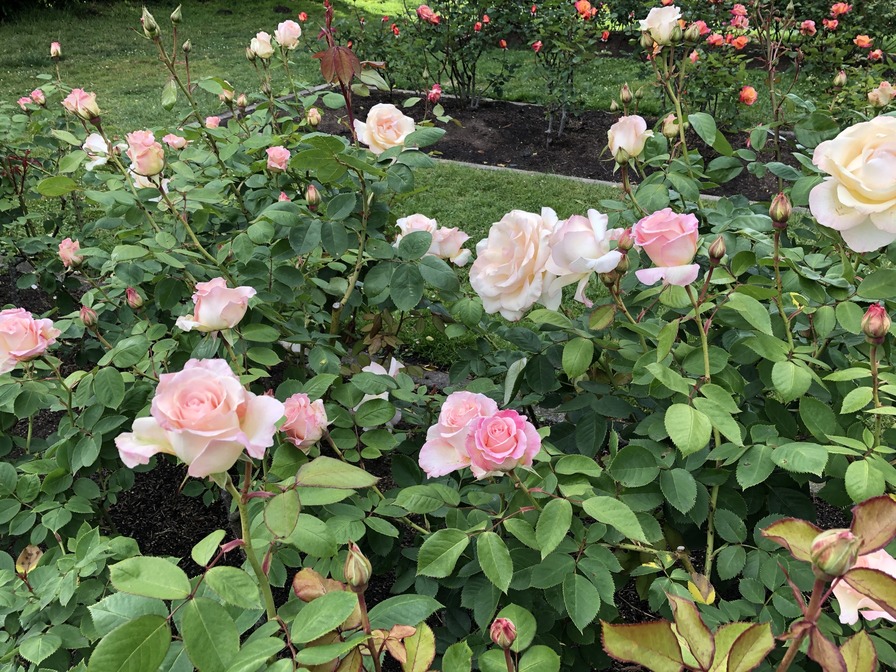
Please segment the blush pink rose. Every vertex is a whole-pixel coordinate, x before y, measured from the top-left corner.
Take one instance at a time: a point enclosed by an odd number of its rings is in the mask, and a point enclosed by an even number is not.
[[[628,116],[623,116],[608,129],[608,145],[612,156],[616,158],[620,152],[624,152],[623,159],[638,157],[642,153],[647,140],[653,136],[653,131],[647,129],[647,122],[637,114]]]
[[[219,127],[220,123],[220,117],[216,116],[208,116],[205,120],[205,127],[209,129],[215,129]]]
[[[28,96],[24,96],[17,99],[17,103],[23,111],[28,111],[28,105],[33,103],[32,98]]]
[[[275,146],[267,149],[267,168],[273,171],[280,172],[287,170],[289,161],[291,154],[289,150],[281,146]]]
[[[636,272],[638,279],[646,284],[653,284],[661,280],[666,284],[685,286],[695,281],[699,272],[699,265],[692,263],[696,253],[699,240],[698,221],[694,215],[690,214],[681,215],[674,212],[668,207],[643,218],[632,227],[632,235],[635,244],[643,249],[654,264],[653,268],[641,269]]]
[[[411,233],[421,231],[430,233],[432,237],[432,242],[426,254],[449,260],[459,266],[463,266],[469,261],[472,252],[462,248],[469,238],[468,234],[461,232],[458,228],[440,227],[436,220],[430,218],[418,213],[399,219],[395,222],[400,231],[393,245],[398,246],[403,237]]]
[[[420,451],[418,462],[429,479],[439,477],[470,465],[470,458],[467,452],[467,439],[471,424],[477,419],[490,417],[498,414],[498,406],[493,400],[482,394],[461,391],[450,394],[442,405],[437,423],[428,429],[426,440]]]
[[[322,399],[311,402],[307,394],[297,393],[288,398],[284,403],[285,422],[280,428],[290,442],[305,452],[321,439],[326,428],[329,423]]]
[[[878,603],[854,589],[845,580],[840,580],[833,588],[834,595],[840,608],[840,622],[844,624],[855,624],[861,615],[868,621],[882,618],[889,621],[896,622],[895,618],[882,609]],[[852,568],[868,568],[878,570],[896,579],[896,559],[883,549],[859,557]]]
[[[513,410],[503,410],[489,417],[482,417],[471,422],[468,432],[466,446],[472,472],[477,479],[509,471],[517,467],[531,467],[534,456],[541,450],[541,439],[535,427],[523,416]]]
[[[51,42],[50,49],[50,54],[51,58],[56,59],[61,58],[61,44],[56,41]]]
[[[44,92],[40,89],[36,89],[31,92],[30,96],[34,103],[40,105],[44,105],[46,102],[46,98]]]
[[[246,313],[249,299],[257,293],[254,288],[246,286],[228,288],[224,278],[216,278],[206,282],[197,283],[195,292],[192,298],[195,304],[193,315],[178,317],[176,325],[185,331],[197,330],[203,332],[217,331],[232,328],[238,324]]]
[[[61,261],[66,268],[71,268],[79,266],[83,261],[83,256],[79,255],[80,245],[79,241],[74,241],[70,238],[66,238],[58,245],[58,253]]]
[[[273,48],[271,44],[271,36],[266,32],[262,31],[257,33],[255,37],[251,39],[249,50],[257,57],[265,60],[270,59],[273,54]]]
[[[288,20],[279,24],[273,35],[280,46],[285,49],[292,50],[298,46],[298,42],[302,32],[300,25],[296,21]]]
[[[99,117],[100,111],[96,102],[96,94],[87,92],[82,89],[75,88],[62,102],[62,105],[71,113],[87,121]]]
[[[52,319],[34,319],[31,313],[22,308],[12,308],[0,311],[0,374],[6,373],[14,369],[18,363],[30,360],[43,354],[49,346],[53,344],[61,332],[53,326]]]
[[[187,139],[177,135],[170,133],[161,138],[163,142],[173,149],[179,150],[184,148],[187,144]]]
[[[799,30],[800,33],[805,36],[813,36],[817,33],[816,22],[808,19],[801,22]]]
[[[162,171],[165,161],[164,150],[161,144],[155,140],[154,135],[150,130],[130,132],[126,137],[128,145],[126,153],[131,162],[131,169],[136,173],[147,177],[156,175]]]
[[[251,457],[262,458],[266,449],[273,445],[276,423],[284,416],[284,405],[273,397],[253,394],[245,389],[226,361],[219,359],[197,360],[192,358],[179,373],[162,374],[151,404],[151,417],[135,419],[131,432],[119,435],[115,441],[122,461],[130,468],[146,463],[157,453],[173,454],[189,466],[188,475],[195,477],[203,477],[227,471],[245,450]]]
[[[280,202],[284,202],[284,201],[288,202],[292,200],[290,199],[289,195],[285,192],[281,191],[279,195],[278,200]]]
[[[415,121],[402,113],[398,108],[391,104],[380,103],[373,106],[369,111],[365,123],[354,119],[354,128],[359,142],[366,144],[373,153],[379,154],[390,148],[403,145],[407,136],[415,131]]]

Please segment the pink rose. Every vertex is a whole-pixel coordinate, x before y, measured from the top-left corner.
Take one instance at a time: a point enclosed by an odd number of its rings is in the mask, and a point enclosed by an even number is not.
[[[17,101],[17,103],[22,110],[27,112],[28,108],[27,105],[33,103],[32,98],[28,96],[23,96],[25,97],[20,97]]]
[[[870,598],[855,590],[845,580],[841,580],[833,587],[833,592],[840,608],[840,622],[844,624],[855,624],[858,620],[860,614],[868,621],[882,618],[889,621],[896,622],[895,618],[882,609],[880,605]],[[868,568],[878,570],[896,579],[896,559],[883,549],[859,557],[852,568]]]
[[[697,27],[698,34],[701,36],[705,35],[711,32],[708,26],[705,21],[701,20],[696,20],[691,25]]]
[[[467,436],[466,448],[471,462],[471,470],[476,478],[480,479],[519,467],[531,467],[534,456],[541,450],[541,439],[535,427],[523,416],[513,410],[503,410],[489,417],[482,417],[471,421]]]
[[[146,463],[157,453],[173,454],[189,466],[188,474],[196,478],[227,471],[239,458],[244,450],[253,458],[262,458],[267,447],[273,446],[276,423],[284,416],[284,405],[272,396],[252,394],[245,389],[226,361],[219,359],[197,360],[192,358],[179,373],[162,374],[151,405],[151,416],[134,420],[132,432],[119,435],[115,441],[122,461],[130,468]]]
[[[292,200],[290,198],[285,192],[281,191],[279,196],[278,199],[279,202],[290,201]]]
[[[67,268],[71,268],[79,266],[83,261],[83,256],[79,255],[80,245],[79,241],[74,241],[70,238],[66,238],[58,245],[58,253],[63,265]]]
[[[692,263],[697,250],[699,238],[698,221],[694,215],[690,214],[681,215],[674,212],[668,207],[643,218],[632,227],[632,234],[635,244],[643,249],[654,264],[654,268],[641,269],[636,272],[638,279],[646,284],[653,284],[662,279],[667,284],[686,286],[695,280],[699,272],[699,265]]]
[[[736,15],[731,19],[730,24],[733,28],[738,29],[745,30],[749,28],[749,20],[746,16]]]
[[[623,116],[608,129],[608,144],[611,155],[615,158],[636,158],[642,153],[647,140],[653,136],[653,131],[647,129],[647,123],[643,118],[637,115]],[[620,157],[620,151],[625,153]]]
[[[195,292],[192,298],[195,304],[193,315],[179,316],[176,325],[185,331],[197,330],[203,332],[217,331],[232,328],[238,324],[246,313],[249,299],[257,293],[254,288],[246,286],[228,288],[225,279],[219,277],[206,282],[197,283]]]
[[[427,4],[421,4],[416,11],[417,15],[420,20],[437,26],[440,22],[440,18]]]
[[[416,129],[414,120],[403,114],[395,105],[379,103],[373,106],[368,113],[366,122],[354,120],[354,128],[359,142],[368,146],[373,153],[379,154],[389,148],[403,145],[406,138]]]
[[[730,13],[735,16],[746,17],[748,14],[746,7],[742,4],[735,4]]]
[[[43,106],[46,101],[45,95],[41,89],[36,89],[31,92],[30,96],[34,103]]]
[[[470,465],[470,458],[467,452],[467,439],[471,425],[477,419],[490,417],[498,414],[498,406],[493,400],[482,394],[461,391],[450,394],[443,403],[437,423],[428,429],[426,440],[420,451],[418,462],[428,478],[435,478]]]
[[[173,149],[179,150],[184,148],[187,144],[187,139],[177,135],[170,133],[161,138],[163,142]]]
[[[434,104],[438,103],[441,98],[442,94],[442,88],[439,83],[435,83],[427,94],[427,100],[430,104]]]
[[[816,25],[815,21],[807,19],[801,22],[799,30],[802,35],[807,36],[814,36],[817,32]]]
[[[280,172],[287,170],[289,161],[291,154],[289,150],[281,146],[275,146],[267,149],[266,152],[268,157],[267,162],[268,169],[273,171]]]
[[[90,121],[95,118],[99,117],[100,111],[96,102],[96,94],[85,92],[84,90],[76,88],[62,101],[62,105],[71,113],[86,121]]]
[[[725,40],[722,35],[717,33],[713,33],[707,37],[706,41],[709,46],[720,46],[724,44]]]
[[[131,169],[136,173],[148,177],[156,175],[162,171],[165,161],[164,150],[160,143],[155,140],[154,135],[150,130],[130,132],[126,137],[128,144],[127,155],[131,162]]]
[[[471,252],[462,247],[469,238],[467,234],[462,232],[457,228],[439,227],[437,221],[420,214],[414,214],[407,217],[398,219],[396,223],[401,232],[396,238],[395,247],[399,244],[403,237],[417,231],[424,231],[432,234],[432,242],[426,254],[450,260],[458,266],[464,266],[471,256]]]
[[[6,373],[14,369],[17,363],[30,360],[43,354],[49,346],[53,344],[61,332],[53,326],[53,322],[49,319],[34,319],[31,313],[22,308],[13,308],[0,311],[0,374]]]
[[[293,20],[288,20],[279,24],[274,34],[274,36],[280,46],[285,49],[292,50],[298,46],[298,42],[302,32],[300,25]]]
[[[61,46],[59,42],[51,42],[50,49],[50,55],[52,59],[57,59],[61,57]]]
[[[322,400],[311,401],[307,394],[297,393],[288,398],[284,403],[284,411],[286,420],[279,430],[287,435],[287,439],[297,447],[305,451],[321,439],[326,428],[329,423]]]
[[[205,127],[209,129],[214,129],[219,127],[220,123],[220,117],[216,116],[208,116],[205,120]]]

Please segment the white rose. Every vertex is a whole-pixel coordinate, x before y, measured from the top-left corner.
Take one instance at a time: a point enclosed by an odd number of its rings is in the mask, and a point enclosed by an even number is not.
[[[608,146],[613,157],[616,158],[621,149],[630,157],[637,157],[642,153],[647,140],[653,136],[653,131],[647,129],[647,123],[643,118],[637,115],[623,116],[608,129]]]
[[[378,154],[392,147],[403,145],[407,136],[415,131],[415,121],[403,114],[395,105],[380,103],[372,107],[368,113],[366,123],[358,120],[354,120],[354,128],[359,141],[368,146],[373,153]]]
[[[681,16],[681,9],[672,5],[665,7],[658,7],[652,8],[645,19],[639,20],[640,26],[640,30],[648,32],[654,41],[662,46],[671,44],[673,32],[676,28],[680,28],[678,21]]]
[[[814,151],[813,163],[830,176],[809,193],[809,208],[819,224],[839,231],[847,245],[856,252],[874,251],[896,241],[896,117],[880,116],[869,121],[857,124],[841,132],[835,139],[820,143]]]
[[[250,50],[258,57],[266,60],[271,58],[273,54],[273,48],[271,42],[271,35],[263,31],[257,33],[250,43]]]
[[[98,167],[106,164],[108,159],[109,149],[107,143],[99,133],[90,133],[87,137],[82,147],[90,160],[85,164],[85,168],[89,171],[91,171]]]

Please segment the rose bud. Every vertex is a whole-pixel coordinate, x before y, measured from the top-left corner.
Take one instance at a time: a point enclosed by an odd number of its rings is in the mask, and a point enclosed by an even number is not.
[[[256,59],[256,54],[254,50],[250,47],[246,47],[245,52],[246,57],[249,62],[254,62]]]
[[[634,247],[634,241],[631,234],[631,228],[624,230],[618,239],[617,244],[617,249],[621,251],[626,252],[630,250]]]
[[[835,77],[832,84],[836,87],[842,87],[846,85],[847,81],[847,76],[844,70],[840,70]]]
[[[79,254],[80,248],[80,242],[70,238],[66,238],[58,245],[58,255],[65,268],[78,268],[83,262],[83,256]]]
[[[633,98],[632,92],[627,83],[624,83],[620,91],[620,99],[624,105],[628,105],[632,102]]]
[[[98,316],[94,310],[86,306],[82,306],[79,313],[79,318],[86,328],[92,327],[96,324]]]
[[[346,583],[356,592],[363,592],[367,588],[372,572],[371,564],[356,544],[350,542],[348,552],[343,569],[343,573]]]
[[[609,107],[610,112],[615,112],[619,110],[619,106],[616,100],[612,100],[611,102],[610,109]]]
[[[42,90],[38,88],[31,92],[30,96],[33,102],[38,105],[44,106],[46,102],[46,97]]]
[[[438,103],[442,95],[442,90],[441,85],[437,83],[432,86],[431,90],[427,94],[427,100],[430,104],[434,104]]]
[[[627,255],[623,255],[620,259],[615,269],[615,271],[621,275],[624,275],[628,271],[630,267],[630,263]]]
[[[640,44],[645,50],[653,52],[652,51],[655,43],[652,37],[648,31],[643,31],[640,40]]]
[[[674,114],[671,113],[663,119],[662,133],[665,137],[670,139],[679,136],[679,125]]]
[[[858,557],[861,539],[857,537],[848,529],[829,529],[816,536],[811,545],[810,556],[813,571],[818,578],[828,580],[842,576],[853,567]]]
[[[313,127],[317,127],[321,123],[322,116],[318,108],[312,107],[307,111],[306,115],[306,119],[309,125]]]
[[[867,341],[872,344],[878,345],[882,343],[889,332],[891,325],[891,321],[885,307],[882,303],[875,303],[870,306],[861,321],[861,327]]]
[[[143,306],[144,301],[137,291],[131,287],[126,288],[126,301],[129,307],[135,310]]]
[[[619,278],[619,274],[614,270],[607,273],[600,273],[599,276],[600,281],[607,287],[611,287],[615,285]]]
[[[322,200],[318,189],[313,184],[309,184],[305,192],[305,200],[310,210],[315,210]]]
[[[510,619],[504,618],[497,618],[490,627],[490,636],[494,644],[504,649],[509,649],[513,644],[516,638],[516,629],[515,625]]]
[[[238,108],[242,109],[246,107],[248,103],[247,97],[243,92],[236,99],[236,104]]]
[[[773,200],[770,206],[769,215],[773,222],[774,227],[778,229],[783,229],[787,227],[787,223],[792,211],[791,203],[788,197],[781,191]]]
[[[684,33],[684,39],[686,42],[693,43],[697,42],[701,36],[700,32],[701,26],[693,22],[686,30]]]
[[[224,88],[219,95],[219,100],[227,105],[231,104],[234,98],[234,93],[233,89],[228,88]]]
[[[182,12],[181,5],[178,5],[176,9],[171,13],[170,18],[172,24],[177,25],[182,21]]]
[[[188,40],[183,43],[182,47],[182,51],[186,54],[190,53],[192,48],[190,39]]]
[[[61,46],[59,42],[52,42],[50,48],[50,54],[51,58],[55,59],[59,59],[61,56]]]
[[[151,39],[157,39],[161,33],[158,25],[152,14],[151,14],[144,5],[142,12],[141,22],[143,27],[144,34]]]
[[[708,250],[711,265],[715,266],[718,265],[726,254],[726,245],[723,237],[720,234],[710,246]]]
[[[502,50],[506,50],[508,48],[507,41],[504,39],[500,39],[499,42],[499,46]]]

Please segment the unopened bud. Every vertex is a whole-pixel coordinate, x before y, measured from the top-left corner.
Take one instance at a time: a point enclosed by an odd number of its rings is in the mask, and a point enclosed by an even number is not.
[[[224,103],[229,105],[233,102],[234,96],[234,91],[231,89],[224,89],[219,95],[219,100]]]
[[[671,43],[675,44],[681,41],[683,36],[683,32],[680,26],[676,25],[673,29],[670,37]]]
[[[191,42],[192,41],[188,40],[183,43],[182,47],[182,51],[186,54],[190,54],[192,47]]]
[[[618,102],[617,104],[616,100],[612,100],[611,102],[610,109],[609,107],[610,112],[614,112],[618,111],[619,107]]]
[[[617,265],[615,271],[620,275],[624,275],[628,271],[630,267],[630,263],[627,255],[623,255]]]
[[[614,157],[617,164],[622,165],[627,164],[631,157],[627,151],[620,147]]]
[[[788,197],[781,191],[773,200],[770,206],[769,215],[773,222],[773,226],[777,229],[785,229],[792,211],[792,206]]]
[[[261,91],[266,95],[270,95],[271,91],[272,91],[270,83],[267,79],[262,82],[261,89]]]
[[[247,60],[254,63],[257,57],[255,51],[250,47],[246,47],[245,52],[245,53]]]
[[[676,137],[679,135],[680,127],[674,114],[670,113],[664,118],[662,128],[662,134],[667,138],[671,139]]]
[[[694,43],[698,42],[701,36],[700,33],[700,26],[696,24],[692,23],[684,32],[684,40],[689,43]]]
[[[343,574],[346,582],[355,592],[362,592],[367,588],[372,572],[371,562],[365,557],[358,546],[354,543],[350,543],[343,570]]]
[[[623,104],[626,105],[630,104],[632,102],[633,98],[632,92],[627,83],[626,83],[621,87],[620,94],[620,98]]]
[[[148,11],[146,7],[143,7],[141,19],[144,34],[151,39],[157,39],[161,33],[158,25],[152,14]]]
[[[241,109],[246,107],[248,103],[247,97],[243,92],[236,99],[236,103],[237,107]]]
[[[861,323],[861,327],[867,341],[872,344],[878,345],[883,343],[891,327],[891,321],[885,307],[882,303],[877,303],[871,305],[863,317]]]
[[[840,70],[834,78],[833,83],[834,86],[839,88],[845,86],[848,80],[846,72],[844,70]]]
[[[654,45],[654,40],[648,31],[642,32],[640,40],[640,45],[646,50],[652,52]]]
[[[636,100],[638,100],[642,99],[644,95],[644,87],[640,87],[635,91],[634,96]]]
[[[726,245],[723,237],[720,234],[710,246],[708,252],[710,259],[711,265],[715,266],[718,265],[726,254]]]
[[[176,9],[171,13],[170,18],[172,24],[177,25],[182,21],[182,12],[181,5],[178,5]]]
[[[861,539],[857,537],[848,529],[829,529],[816,536],[811,545],[810,555],[813,571],[818,578],[828,580],[842,576],[855,565],[861,544]]]
[[[309,125],[313,127],[317,127],[321,123],[322,116],[318,108],[312,107],[306,113],[306,119]]]
[[[86,306],[82,306],[79,313],[79,317],[84,326],[88,328],[94,326],[97,322],[98,317],[96,312],[91,308]]]
[[[619,278],[619,274],[614,270],[607,273],[600,273],[599,276],[600,281],[607,287],[611,287],[615,285]]]
[[[310,210],[315,210],[321,201],[320,191],[312,184],[309,184],[305,191],[305,200]]]
[[[631,234],[631,228],[624,230],[620,236],[617,242],[617,249],[621,251],[626,252],[630,250],[634,247],[634,240]]]
[[[143,306],[143,299],[135,289],[129,286],[126,290],[126,301],[129,307],[135,310]]]
[[[504,649],[509,649],[513,644],[516,638],[516,629],[515,625],[510,619],[504,618],[497,618],[490,627],[490,636],[494,644]]]

